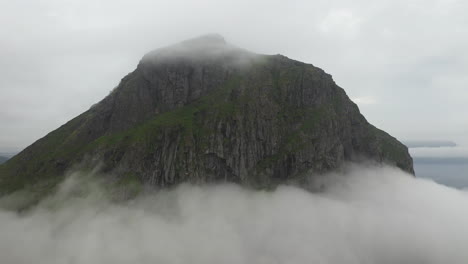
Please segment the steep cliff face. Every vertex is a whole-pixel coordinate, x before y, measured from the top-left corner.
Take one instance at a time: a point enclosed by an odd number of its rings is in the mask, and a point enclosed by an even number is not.
[[[229,45],[219,35],[209,35],[151,52],[144,57],[134,71],[127,75],[107,97],[87,111],[36,142],[0,167],[0,190],[4,193],[38,183],[51,186],[60,179],[65,171],[76,164],[90,168],[99,164],[102,171],[112,173],[118,179],[131,179],[142,183],[163,186],[173,185],[185,181],[196,182],[230,181],[257,187],[268,187],[299,177],[309,171],[319,173],[337,168],[345,161],[368,159],[393,164],[413,174],[412,160],[405,146],[389,135],[369,124],[343,90],[335,84],[330,75],[312,65],[292,60],[281,55],[258,55]]]

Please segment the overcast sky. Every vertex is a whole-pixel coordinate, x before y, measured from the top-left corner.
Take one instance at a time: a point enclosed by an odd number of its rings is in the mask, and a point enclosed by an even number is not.
[[[468,142],[468,15],[468,1],[444,0],[404,0],[304,1],[248,0],[224,1],[217,0],[179,1],[60,0],[0,0],[0,152],[20,150],[85,110],[108,94],[124,75],[134,69],[143,54],[153,49],[207,33],[220,33],[230,43],[255,52],[269,54],[282,54],[291,58],[314,64],[333,75],[334,79],[358,105],[369,121],[400,139],[434,139],[453,140],[459,143]]]

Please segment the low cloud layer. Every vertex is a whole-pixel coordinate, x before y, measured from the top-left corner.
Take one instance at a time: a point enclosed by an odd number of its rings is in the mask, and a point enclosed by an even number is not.
[[[38,206],[30,212],[19,214],[4,210],[0,212],[0,254],[2,263],[88,263],[282,263],[389,263],[465,263],[468,258],[466,247],[468,240],[468,194],[425,180],[413,178],[396,169],[386,167],[380,168],[366,168],[350,166],[345,174],[328,175],[314,183],[326,186],[322,193],[312,193],[290,186],[283,186],[272,192],[248,190],[235,185],[192,186],[184,185],[172,190],[146,194],[126,203],[115,204],[106,200],[101,188],[92,184],[84,185],[73,177],[65,182],[58,193]],[[83,196],[83,186],[87,186],[88,194]]]

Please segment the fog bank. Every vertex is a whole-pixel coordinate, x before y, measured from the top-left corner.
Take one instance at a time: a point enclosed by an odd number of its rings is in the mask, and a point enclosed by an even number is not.
[[[19,214],[4,210],[0,212],[0,262],[12,264],[21,263],[200,263],[370,263],[466,263],[468,256],[466,248],[468,241],[468,193],[427,181],[414,178],[396,169],[387,167],[365,167],[349,166],[344,174],[330,174],[314,182],[324,186],[324,192],[312,193],[290,186],[282,186],[271,192],[249,190],[232,184],[203,186],[183,185],[171,190],[148,193],[126,203],[117,204],[106,200],[102,186],[77,180],[78,174],[64,182],[57,194],[43,202],[30,212]]]

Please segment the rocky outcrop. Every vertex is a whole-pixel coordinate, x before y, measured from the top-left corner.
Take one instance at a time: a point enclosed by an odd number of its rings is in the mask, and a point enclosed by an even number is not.
[[[126,76],[107,97],[87,111],[36,142],[0,167],[0,190],[6,192],[39,182],[56,182],[64,172],[76,164],[85,167],[92,167],[99,164],[102,171],[109,172],[118,179],[130,178],[150,185],[167,186],[185,181],[196,182],[230,181],[256,187],[268,187],[300,177],[306,172],[321,173],[337,168],[345,161],[358,161],[366,159],[393,164],[413,174],[412,160],[405,146],[389,135],[369,124],[343,90],[333,81],[331,76],[313,65],[293,60],[281,55],[259,55],[228,45],[221,36],[209,35],[151,52],[144,56],[135,70]]]

